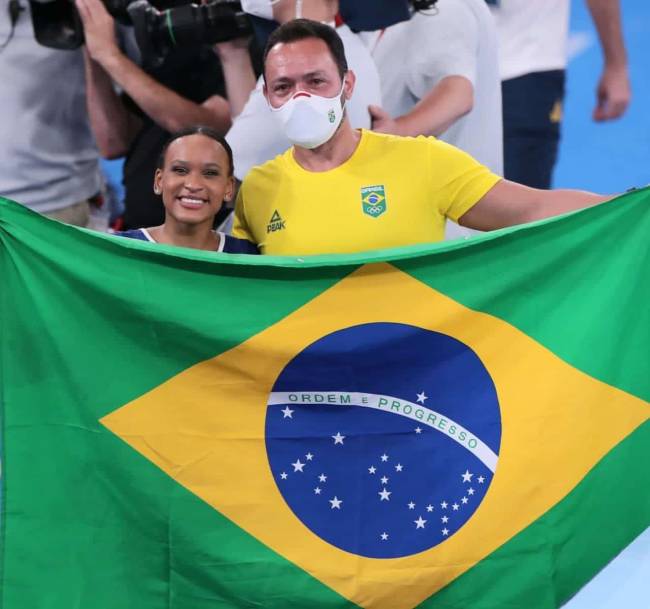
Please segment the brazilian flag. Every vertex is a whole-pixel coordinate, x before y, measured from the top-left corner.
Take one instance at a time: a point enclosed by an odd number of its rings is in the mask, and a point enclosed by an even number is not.
[[[2,523],[0,531],[0,608],[5,609],[207,609],[230,608],[541,609],[558,607],[650,524],[650,245],[650,190],[641,190],[588,210],[463,241],[410,247],[358,255],[294,258],[237,256],[181,249],[97,234],[49,221],[9,201],[0,201],[0,403],[2,407]]]

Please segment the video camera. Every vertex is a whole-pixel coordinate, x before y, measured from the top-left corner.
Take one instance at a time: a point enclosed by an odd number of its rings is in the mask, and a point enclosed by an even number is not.
[[[184,2],[161,11],[151,5],[148,0],[102,0],[108,11],[120,23],[133,26],[137,43],[144,61],[150,65],[159,65],[172,48],[201,44],[210,45],[252,35],[253,30],[248,15],[241,10],[241,2],[234,0],[211,0],[205,4],[191,4]],[[41,45],[58,49],[76,49],[84,43],[83,27],[73,0],[30,0],[35,37]]]
[[[151,5],[148,0],[102,0],[108,11],[120,23],[134,26],[136,40],[144,62],[153,66],[158,65],[173,48],[201,44],[210,45],[252,35],[256,18],[252,18],[242,11],[239,0],[211,0],[205,4],[195,4],[182,0],[167,0],[168,8],[160,10]],[[84,43],[83,27],[73,0],[30,0],[35,37],[41,45],[58,49],[76,49]],[[437,0],[340,0],[340,11],[346,23],[355,31],[365,31],[379,29],[410,18],[412,11],[425,11],[435,6]]]

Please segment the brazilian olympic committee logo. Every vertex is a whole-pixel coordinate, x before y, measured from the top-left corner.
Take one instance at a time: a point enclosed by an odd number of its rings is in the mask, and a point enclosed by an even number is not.
[[[347,552],[371,558],[405,557],[428,549],[453,536],[471,518],[485,496],[496,469],[501,439],[501,416],[495,386],[482,361],[467,345],[449,336],[410,325],[391,323],[370,323],[342,329],[317,340],[292,359],[277,378],[269,397],[266,418],[266,446],[270,467],[279,490],[296,517],[321,539]]]
[[[383,185],[375,185],[361,188],[361,195],[363,211],[366,214],[372,217],[377,217],[383,214],[387,209],[385,190]]]
[[[336,114],[333,108],[328,111],[328,119],[331,124],[332,124],[335,122],[336,118]]]

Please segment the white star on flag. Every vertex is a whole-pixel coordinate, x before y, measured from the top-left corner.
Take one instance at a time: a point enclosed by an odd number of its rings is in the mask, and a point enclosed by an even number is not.
[[[479,476],[478,478],[478,482],[481,484],[485,483],[484,482],[484,478],[483,476]]]
[[[313,454],[309,453],[306,454],[306,459],[307,461],[311,461],[313,458]]]
[[[325,482],[327,479],[327,477],[324,473],[320,474],[318,478],[320,482]]]
[[[447,528],[444,528],[442,531],[443,536],[448,536],[449,532]]]
[[[473,488],[469,488],[467,492],[470,496],[474,494],[474,492],[475,492]]]
[[[305,464],[301,463],[302,462],[298,459],[296,462],[291,464],[294,468],[294,473],[299,471],[302,472]]]
[[[466,471],[463,475],[462,473],[462,478],[463,482],[471,482],[471,480],[472,476],[474,475],[467,470]]]
[[[338,499],[336,496],[332,499],[328,501],[331,503],[331,509],[339,509],[340,511],[340,507],[343,501]]]
[[[423,390],[422,392],[417,394],[417,402],[424,404],[425,400],[429,398],[425,394]]]
[[[283,418],[292,418],[292,413],[293,415],[294,410],[291,410],[287,405],[281,412],[284,414]]]
[[[381,535],[381,539],[385,541],[386,540],[388,539],[389,535],[385,532],[384,531]]]
[[[412,510],[415,508],[415,503],[411,501],[411,502],[408,503],[408,507],[411,511]]]
[[[382,491],[378,492],[378,493],[380,497],[380,501],[385,501],[383,500],[390,501],[389,497],[392,492],[384,488]]]
[[[388,480],[389,479],[385,476],[383,476],[380,480],[383,485],[387,484]]]
[[[416,529],[425,528],[425,525],[427,521],[420,516],[419,517],[419,518],[413,522],[416,524]]]
[[[467,504],[468,500],[467,497],[462,497],[461,501],[463,504]]]
[[[455,503],[452,505],[452,509],[455,511],[457,511],[459,508],[460,507],[459,504]]]
[[[426,510],[427,508],[427,512],[432,512],[434,509],[433,505],[429,504],[428,506],[427,504]]]
[[[446,501],[442,501],[444,502],[440,502],[442,503],[440,504],[442,509],[447,509],[448,505]]]
[[[382,462],[387,462],[389,458],[388,455],[386,455],[385,453],[380,457]]]
[[[395,467],[395,469],[397,472],[401,472],[403,468],[403,466],[402,465],[398,463]]]
[[[319,494],[321,494],[321,489],[318,487],[317,486],[314,490],[314,493],[318,495]]]
[[[422,430],[420,427],[418,427],[415,429],[415,433],[417,434],[421,434]]]
[[[343,440],[344,440],[346,436],[341,435],[340,432],[337,432],[337,434],[333,436],[331,436],[334,440],[334,445],[339,444],[343,445],[344,444]]]
[[[449,518],[447,516],[443,516],[441,519],[441,521],[443,524],[448,522]]]
[[[286,480],[288,478],[288,474],[286,472],[282,472],[280,475],[282,480]]]
[[[370,474],[375,474],[376,470],[377,469],[373,466],[371,466],[368,470]]]

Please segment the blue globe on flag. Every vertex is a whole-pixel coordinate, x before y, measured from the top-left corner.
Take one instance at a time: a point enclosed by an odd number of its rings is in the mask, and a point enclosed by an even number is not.
[[[501,437],[501,417],[495,385],[481,360],[469,347],[450,336],[406,324],[372,323],[341,329],[314,342],[290,361],[277,379],[269,396],[266,420],[266,444],[269,463],[279,491],[297,518],[321,539],[347,552],[371,558],[394,558],[415,554],[436,546],[455,534],[474,514],[486,494],[496,469]]]

